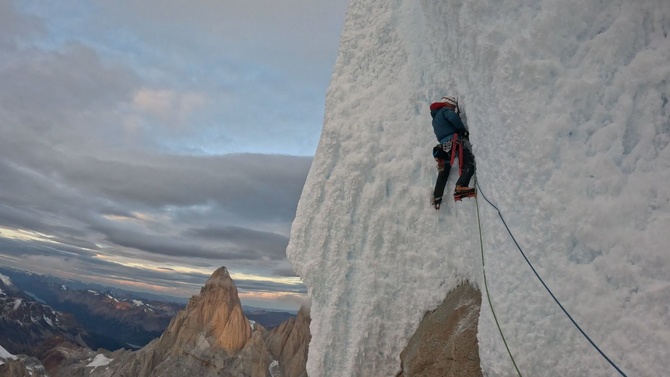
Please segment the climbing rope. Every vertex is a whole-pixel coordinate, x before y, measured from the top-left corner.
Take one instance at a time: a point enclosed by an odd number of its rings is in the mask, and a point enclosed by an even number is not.
[[[477,212],[477,219],[479,227],[480,248],[481,252],[482,267],[484,283],[487,299],[493,315],[496,324],[506,349],[508,353],[516,371],[520,377],[523,377],[508,346],[506,339],[503,333],[493,306],[491,299],[487,282],[483,244],[482,228],[480,218],[480,214],[477,196],[475,196],[475,201]],[[477,186],[477,179],[475,174],[474,181]]]
[[[486,201],[490,205],[495,209],[516,246],[535,275],[556,303],[579,331],[600,354],[622,377],[628,377],[594,342],[577,323],[555,296],[537,272],[516,240],[508,226],[499,209],[486,197],[477,181],[475,175],[475,185],[478,191]],[[479,217],[479,208],[477,200],[475,196],[475,200],[477,208],[477,214],[479,225],[480,237],[480,241],[482,252],[482,268],[484,269],[484,259],[482,235],[480,218]],[[508,347],[501,330],[494,311],[493,314],[506,347]],[[484,279],[487,295],[489,295],[488,288],[486,285],[486,275],[484,270]],[[507,350],[516,369],[516,364],[508,348]],[[493,312],[493,307],[489,296],[489,303]],[[518,367],[516,372],[519,372]]]

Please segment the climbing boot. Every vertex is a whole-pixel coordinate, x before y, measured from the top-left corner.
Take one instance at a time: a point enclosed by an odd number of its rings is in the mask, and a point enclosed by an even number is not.
[[[454,200],[456,201],[460,201],[464,198],[469,197],[476,197],[476,192],[475,188],[466,187],[457,185],[454,192]]]

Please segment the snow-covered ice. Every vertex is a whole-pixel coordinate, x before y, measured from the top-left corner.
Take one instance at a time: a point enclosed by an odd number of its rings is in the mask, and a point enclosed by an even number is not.
[[[43,318],[48,325],[52,327],[54,327],[54,325],[51,319],[49,318],[45,315],[43,315]]]
[[[276,377],[281,376],[281,371],[279,363],[277,360],[273,360],[270,364],[268,368],[269,374],[270,372],[271,377]]]
[[[94,359],[90,363],[85,366],[88,367],[92,367],[94,368],[108,365],[113,359],[108,358],[102,354],[97,354]]]
[[[478,225],[474,200],[447,202],[438,213],[428,205],[436,175],[431,149],[436,142],[430,124],[429,104],[446,94],[458,95],[466,105],[481,190],[500,208],[517,240],[552,291],[594,341],[630,376],[663,376],[670,368],[670,188],[670,2],[665,0],[615,1],[586,0],[476,1],[357,0],[350,5],[327,98],[321,139],[300,202],[286,253],[307,286],[312,302],[311,340],[307,367],[309,376],[393,376],[400,368],[399,354],[426,311],[435,308],[460,281],[469,280],[483,288]],[[619,375],[578,332],[532,274],[494,211],[479,197],[487,273],[493,304],[521,373],[528,376],[608,376]],[[486,376],[516,376],[487,304],[484,299],[479,324],[479,342],[482,367]],[[453,187],[456,173],[452,173],[447,189]]]
[[[16,360],[19,358],[18,357],[8,352],[5,348],[0,345],[0,365],[4,365],[6,360],[10,359],[12,360]]]
[[[19,358],[18,357],[8,352],[5,348],[0,345],[0,359],[11,359],[15,360]]]
[[[7,286],[11,286],[12,284],[12,283],[11,279],[7,276],[3,274],[0,274],[0,281],[1,281]]]

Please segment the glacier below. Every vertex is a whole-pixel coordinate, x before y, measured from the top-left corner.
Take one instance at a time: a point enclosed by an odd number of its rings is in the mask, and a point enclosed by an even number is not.
[[[400,371],[399,355],[426,312],[435,308],[458,283],[468,280],[484,291],[480,246],[484,252],[491,299],[507,342],[521,373],[526,376],[612,376],[619,375],[585,339],[546,292],[523,259],[494,209],[479,197],[482,243],[474,200],[448,201],[436,212],[429,203],[437,172],[430,152],[435,143],[428,106],[443,95],[457,95],[465,105],[481,191],[501,210],[513,235],[548,286],[587,334],[629,376],[664,376],[670,368],[670,63],[670,2],[665,0],[615,1],[585,0],[494,1],[354,0],[350,3],[327,97],[322,136],[300,200],[286,254],[307,287],[311,301],[311,339],[307,368],[309,376],[393,376]],[[482,370],[485,376],[517,376],[496,326],[489,303],[483,299],[478,334]],[[453,169],[446,193],[452,191],[457,173]]]

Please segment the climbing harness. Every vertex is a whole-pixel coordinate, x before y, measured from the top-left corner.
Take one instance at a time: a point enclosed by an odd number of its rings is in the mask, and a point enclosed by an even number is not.
[[[623,377],[628,377],[594,342],[577,323],[560,302],[546,284],[527,257],[515,238],[508,226],[500,211],[483,193],[475,175],[475,185],[478,191],[486,201],[490,205],[496,210],[502,222],[513,241],[527,263],[535,275],[556,303],[577,329],[611,366]],[[521,374],[508,347],[505,339],[492,306],[487,283],[484,265],[483,238],[477,197],[475,197],[475,201],[477,209],[477,217],[479,225],[480,239],[482,262],[482,268],[484,272],[484,281],[489,304],[492,310],[494,318],[511,359],[520,377]]]

